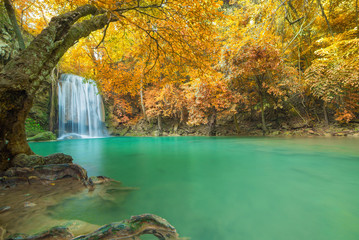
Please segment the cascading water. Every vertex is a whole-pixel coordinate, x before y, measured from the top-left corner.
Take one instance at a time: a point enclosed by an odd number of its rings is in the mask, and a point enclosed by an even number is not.
[[[104,126],[104,109],[102,99],[94,82],[90,81],[84,82],[84,78],[75,75],[67,74],[63,74],[59,82],[59,139],[74,138],[87,138],[104,137],[108,135],[105,127]]]

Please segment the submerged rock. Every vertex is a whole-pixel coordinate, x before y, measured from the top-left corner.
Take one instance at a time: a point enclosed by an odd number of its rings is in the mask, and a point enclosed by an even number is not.
[[[96,185],[101,184],[108,182],[115,181],[112,179],[107,177],[101,176],[93,176],[89,177],[89,182]]]
[[[7,211],[11,209],[11,207],[9,206],[4,206],[0,207],[0,213],[6,212]]]
[[[29,141],[46,141],[55,140],[57,139],[55,134],[50,131],[45,131],[47,132],[43,132],[36,135],[27,139]]]

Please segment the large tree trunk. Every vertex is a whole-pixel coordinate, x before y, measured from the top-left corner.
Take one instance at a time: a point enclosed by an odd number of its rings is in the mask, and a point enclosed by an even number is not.
[[[0,161],[0,169],[4,169],[11,165],[10,160],[19,153],[33,154],[26,140],[25,127],[25,120],[29,111],[32,106],[33,100],[40,85],[47,77],[63,55],[75,42],[81,38],[88,36],[91,32],[102,28],[109,22],[108,15],[97,10],[97,8],[91,5],[84,5],[73,11],[54,17],[46,28],[32,41],[28,47],[6,64],[0,75]],[[93,14],[92,18],[77,23],[78,19]]]

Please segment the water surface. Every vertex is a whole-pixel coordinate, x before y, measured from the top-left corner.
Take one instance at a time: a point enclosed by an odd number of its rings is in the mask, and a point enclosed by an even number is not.
[[[111,199],[72,198],[50,209],[51,217],[58,219],[76,219],[99,225],[128,218],[132,215],[151,213],[164,217],[175,226],[182,237],[201,240],[237,239],[254,240],[296,240],[311,239],[316,240],[359,239],[359,139],[351,138],[238,138],[182,137],[119,137],[119,138],[85,139],[30,144],[35,153],[44,155],[56,152],[62,152],[72,155],[77,163],[86,168],[90,175],[103,175],[120,180],[127,186],[137,187],[141,190],[131,192],[124,200],[116,201],[117,193],[113,191]]]

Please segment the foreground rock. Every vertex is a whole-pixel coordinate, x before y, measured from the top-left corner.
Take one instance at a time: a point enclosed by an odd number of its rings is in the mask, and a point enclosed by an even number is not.
[[[36,135],[32,137],[30,137],[26,140],[31,141],[46,141],[55,140],[57,139],[55,134],[50,131],[46,131],[46,132],[39,133]]]
[[[22,182],[26,182],[30,184],[31,181],[44,180],[53,181],[67,177],[71,177],[76,179],[82,182],[85,186],[92,185],[88,181],[87,173],[85,169],[76,164],[52,164],[46,165],[36,166],[32,168],[28,167],[16,167],[10,168],[4,172],[0,173],[0,184],[6,187],[10,187]]]
[[[145,214],[131,217],[131,219],[109,224],[102,227],[92,233],[74,238],[67,228],[61,227],[56,227],[44,232],[30,236],[19,234],[7,238],[7,240],[45,240],[49,239],[66,240],[103,240],[112,239],[135,240],[140,240],[140,236],[146,234],[151,234],[162,240],[174,240],[179,238],[175,228],[164,219],[155,215],[149,214]]]
[[[63,164],[72,163],[73,159],[70,155],[68,155],[61,153],[57,153],[46,156],[46,157],[38,155],[32,155],[20,154],[16,155],[12,161],[12,166],[17,167],[32,167],[40,165],[59,164]]]
[[[52,240],[50,239],[57,240],[65,240],[73,238],[73,235],[69,232],[67,228],[61,227],[55,227],[45,232],[40,233],[32,236],[28,236],[24,234],[18,234],[11,236],[8,238],[5,239],[10,240],[22,240],[20,239],[26,240],[24,239],[30,240],[30,239],[34,240],[38,239],[45,240]]]

